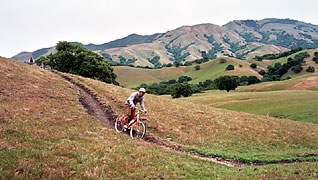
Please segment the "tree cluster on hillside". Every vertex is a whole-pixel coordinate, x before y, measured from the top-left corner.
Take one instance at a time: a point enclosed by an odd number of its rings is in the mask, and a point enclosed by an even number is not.
[[[275,63],[275,65],[273,66],[268,66],[267,68],[267,72],[263,71],[260,71],[259,74],[264,76],[262,80],[263,82],[270,81],[280,81],[282,76],[287,73],[290,68],[293,72],[297,73],[301,72],[303,68],[302,67],[301,65],[304,63],[304,59],[310,56],[307,52],[303,52],[298,54],[293,58],[288,58],[288,62],[282,65],[281,63]]]
[[[175,80],[175,79],[167,81],[163,81],[159,83],[154,83],[148,86],[148,85],[144,83],[134,89],[145,88],[147,92],[147,93],[159,95],[164,95],[171,94],[172,97],[177,98],[182,96],[186,97],[190,96],[194,93],[200,93],[203,91],[215,89],[226,90],[235,90],[236,87],[239,86],[249,85],[258,83],[262,82],[255,76],[240,76],[242,77],[236,76],[230,76],[223,79],[222,78],[218,80],[205,80],[204,82],[200,82],[197,84],[188,84],[188,82],[192,80],[192,78],[187,76],[182,76]]]
[[[160,58],[161,57],[157,55],[152,58],[153,59],[148,58],[148,61],[153,64],[155,68],[160,68],[161,67],[161,63],[159,62]]]
[[[175,79],[167,81],[163,81],[158,84],[159,83],[154,83],[148,86],[148,85],[144,83],[138,87],[134,89],[145,88],[147,92],[148,93],[152,94],[161,95],[172,94],[175,89],[176,84],[185,84],[190,81],[192,80],[192,78],[187,76],[182,76],[175,80]],[[195,89],[194,87],[191,89]]]
[[[217,43],[215,40],[213,35],[207,36],[209,35],[204,34],[204,36],[207,40],[207,41],[214,47],[209,50],[207,51],[209,52],[203,51],[201,51],[201,54],[203,58],[213,59],[217,58],[216,53],[220,51],[223,51],[223,48],[221,43]]]
[[[182,54],[182,52],[188,49],[188,47],[196,43],[192,42],[187,45],[183,47],[182,48],[180,42],[179,45],[171,44],[180,36],[177,36],[177,37],[169,41],[170,42],[165,45],[166,50],[172,55],[172,58],[169,59],[174,62],[180,62],[178,63],[185,61],[186,57],[190,55],[190,53],[188,52]]]
[[[96,79],[108,83],[112,83],[118,85],[120,84],[116,81],[116,77],[117,77],[108,61],[98,54],[92,51],[87,49],[79,44],[74,44],[64,41],[57,43],[56,48],[57,52],[55,54],[51,54],[46,57],[41,55],[35,62],[37,65],[47,67],[63,72],[75,74],[85,77]]]
[[[292,50],[281,53],[275,54],[266,54],[262,56],[256,56],[253,58],[259,61],[262,61],[263,59],[274,60],[272,59],[277,59],[282,57],[286,57],[290,55],[298,52],[304,49],[302,47],[298,47],[293,49]]]
[[[316,62],[317,64],[318,62],[318,52],[316,52],[315,51],[314,56],[312,60]]]
[[[298,48],[296,47],[311,48],[317,48],[318,40],[312,38],[309,34],[300,33],[298,34],[304,37],[301,39],[296,39],[294,35],[290,34],[284,30],[282,31],[276,31],[275,33],[275,29],[272,29],[272,31],[267,31],[265,32],[260,30],[256,28],[255,30],[257,33],[262,35],[261,37],[257,37],[251,32],[247,33],[243,31],[243,32],[239,34],[244,38],[246,42],[258,42],[266,44],[272,44],[278,46],[284,47],[289,49]],[[275,36],[276,38],[277,39],[272,39],[271,36]],[[309,42],[306,38],[311,40],[313,42]]]

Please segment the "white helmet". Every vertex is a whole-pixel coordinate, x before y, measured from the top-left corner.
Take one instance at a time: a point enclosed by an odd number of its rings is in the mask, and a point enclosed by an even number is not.
[[[143,88],[140,88],[139,91],[145,93],[147,91]]]

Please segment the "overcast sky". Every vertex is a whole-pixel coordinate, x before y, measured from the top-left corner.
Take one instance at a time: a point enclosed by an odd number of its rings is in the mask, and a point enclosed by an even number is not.
[[[41,48],[54,46],[59,41],[76,41],[86,44],[91,43],[96,44],[100,44],[124,37],[130,34],[135,33],[142,35],[149,35],[155,33],[162,33],[179,27],[185,25],[192,25],[204,23],[210,23],[222,26],[232,20],[244,20],[248,19],[259,20],[266,18],[288,18],[302,21],[318,25],[318,0],[205,0],[94,0],[0,0],[0,56],[11,57],[22,51],[34,51]]]

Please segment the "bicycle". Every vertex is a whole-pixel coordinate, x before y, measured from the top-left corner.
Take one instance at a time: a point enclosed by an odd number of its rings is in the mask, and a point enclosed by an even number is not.
[[[115,124],[115,128],[117,132],[122,132],[126,129],[130,129],[130,135],[133,139],[134,137],[142,139],[145,136],[146,132],[146,125],[139,119],[141,119],[140,116],[144,111],[137,108],[137,113],[132,117],[129,118],[126,124],[125,122],[126,114],[123,114],[117,117]],[[124,125],[128,126],[126,127],[128,128],[124,128]]]

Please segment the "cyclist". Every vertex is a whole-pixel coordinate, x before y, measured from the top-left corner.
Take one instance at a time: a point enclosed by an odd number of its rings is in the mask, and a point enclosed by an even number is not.
[[[126,115],[125,124],[126,124],[129,118],[129,117],[133,117],[135,114],[135,109],[138,102],[139,102],[141,107],[144,111],[146,114],[147,112],[147,111],[144,105],[144,97],[143,97],[146,92],[144,88],[140,88],[138,92],[135,92],[131,94],[129,98],[125,101],[126,109]],[[127,125],[124,125],[125,129],[126,128],[125,126]]]
[[[33,57],[30,57],[29,62],[30,65],[33,65],[34,62]]]

